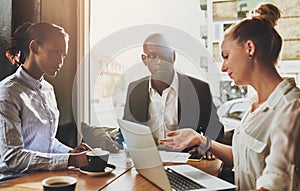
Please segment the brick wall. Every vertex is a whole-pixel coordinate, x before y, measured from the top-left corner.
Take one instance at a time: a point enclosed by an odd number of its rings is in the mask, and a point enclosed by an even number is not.
[[[237,19],[237,1],[233,0],[234,1],[230,1],[214,2],[213,5],[213,20],[226,20]]]
[[[281,1],[283,0],[273,0],[272,2],[277,5],[282,12],[282,16],[279,20],[278,24],[276,28],[281,35],[283,39],[282,60],[300,60],[300,29],[299,31],[300,23],[300,0]],[[213,21],[232,20],[237,19],[237,1],[233,0],[227,0],[229,1],[213,2]],[[218,61],[221,59],[219,51],[219,44],[214,42],[213,47],[213,55],[214,59]]]

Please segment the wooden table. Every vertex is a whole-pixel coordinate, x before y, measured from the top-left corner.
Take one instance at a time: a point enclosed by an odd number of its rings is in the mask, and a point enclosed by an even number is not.
[[[132,168],[132,166],[126,167],[125,160],[125,153],[121,151],[118,153],[114,153],[110,155],[108,163],[116,165],[116,169],[110,174],[106,176],[100,176],[92,177],[94,176],[89,176],[80,172],[79,169],[73,169],[57,171],[39,171],[30,173],[19,178],[8,181],[0,185],[0,191],[39,191],[43,190],[43,187],[41,181],[45,178],[53,176],[71,176],[77,178],[76,191],[93,191],[100,190],[107,185],[122,175]]]
[[[35,172],[31,174],[28,174],[22,177],[6,182],[0,186],[0,191],[34,191],[43,190],[43,189],[41,181],[45,178],[53,176],[71,176],[77,178],[78,183],[77,181],[76,190],[79,191],[93,191],[98,190],[104,187],[108,184],[113,181],[124,173],[126,172],[126,170],[118,168],[116,168],[113,173],[109,174],[108,176],[100,177],[93,177],[86,175],[76,170],[51,171],[45,171]]]
[[[0,185],[0,191],[39,191],[43,190],[41,181],[45,178],[52,176],[58,176],[65,175],[75,177],[78,181],[76,187],[76,191],[85,191],[108,190],[114,191],[117,190],[124,190],[128,191],[131,190],[136,191],[145,190],[150,191],[155,190],[159,190],[158,188],[137,173],[134,167],[130,168],[120,165],[120,161],[121,161],[116,154],[115,158],[111,156],[109,160],[118,161],[114,163],[110,161],[108,162],[116,165],[116,169],[110,174],[106,176],[100,177],[92,177],[82,173],[77,170],[47,171],[34,172],[26,175],[19,178],[8,181]],[[187,163],[206,172],[212,175],[217,176],[222,167],[222,162],[217,159],[211,161],[203,160],[196,162],[189,162]],[[167,163],[164,165],[174,165],[174,163]]]

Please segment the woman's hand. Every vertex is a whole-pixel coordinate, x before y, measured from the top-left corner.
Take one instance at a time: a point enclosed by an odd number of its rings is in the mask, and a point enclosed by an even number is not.
[[[184,128],[186,129],[181,129],[167,133],[167,137],[164,139],[157,140],[159,144],[164,146],[173,150],[180,151],[188,147],[201,144],[206,140],[204,137],[192,129],[188,128]]]
[[[206,151],[206,152],[202,154],[202,159],[211,160],[215,160],[215,155],[210,151]]]
[[[250,191],[268,191],[270,190],[263,188],[259,188],[261,189],[249,190]]]
[[[215,160],[215,156],[212,152],[208,150],[209,151],[201,150],[200,147],[196,147],[192,148],[189,152],[189,154],[197,153],[200,154],[202,159],[209,160]]]
[[[84,151],[88,151],[91,149],[89,148],[84,144],[81,143],[81,144],[77,146],[77,147],[72,150],[69,151],[69,153],[79,153]]]
[[[81,167],[86,166],[88,163],[86,155],[86,151],[82,151],[84,152],[76,153],[70,153],[70,155],[68,161],[68,166]]]

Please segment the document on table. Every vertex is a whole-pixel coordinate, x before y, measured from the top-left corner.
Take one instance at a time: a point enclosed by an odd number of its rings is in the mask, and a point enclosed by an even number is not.
[[[162,162],[166,162],[181,163],[185,163],[187,162],[189,157],[190,157],[190,154],[189,153],[173,152],[163,151],[159,151]]]
[[[190,156],[190,154],[186,153],[177,152],[163,151],[159,151],[159,152],[162,162],[182,163],[187,163],[188,159]],[[128,164],[129,161],[131,161],[131,158],[126,157],[126,155],[124,151],[120,151],[117,153],[110,153],[108,163],[116,165],[121,166],[128,168],[132,167],[133,164]]]
[[[127,156],[125,152],[126,151],[121,150],[117,153],[110,153],[109,159],[108,162],[110,164],[114,164],[114,165],[126,168],[131,168],[133,166],[132,159]]]

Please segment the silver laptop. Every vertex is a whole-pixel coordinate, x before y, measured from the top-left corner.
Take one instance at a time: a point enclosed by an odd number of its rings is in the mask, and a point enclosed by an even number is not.
[[[236,186],[218,178],[214,176],[208,174],[196,168],[189,165],[182,165],[164,166],[160,157],[159,152],[153,138],[150,128],[147,126],[120,119],[118,119],[118,123],[121,129],[121,131],[127,145],[129,153],[134,163],[136,169],[138,173],[157,186],[163,190],[185,190],[183,189],[174,189],[174,187],[170,182],[167,173],[171,172],[179,175],[183,178],[185,182],[189,180],[200,185],[200,187],[196,190],[219,190],[235,188]]]

